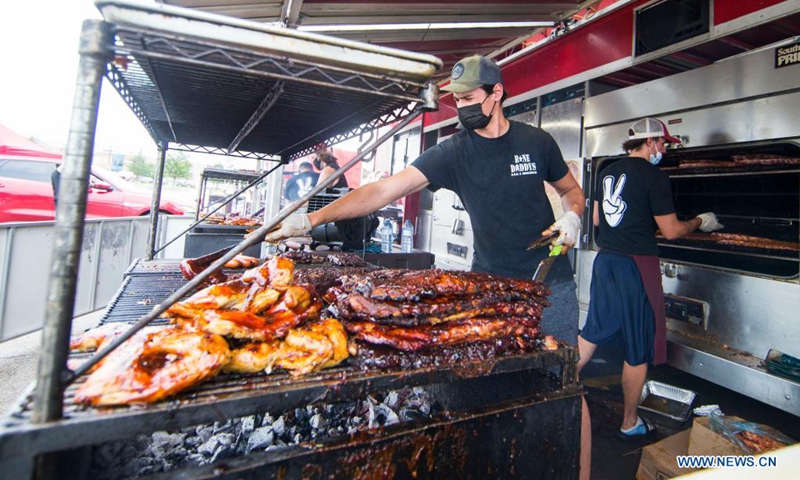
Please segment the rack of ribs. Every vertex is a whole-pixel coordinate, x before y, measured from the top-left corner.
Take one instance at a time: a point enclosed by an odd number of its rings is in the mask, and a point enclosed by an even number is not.
[[[359,341],[374,345],[382,345],[405,351],[416,351],[502,338],[518,338],[533,339],[540,335],[539,322],[543,309],[549,305],[546,296],[550,293],[546,285],[530,280],[519,280],[481,273],[434,270],[415,271],[401,270],[381,270],[359,275],[343,276],[340,284],[329,289],[324,298],[332,304],[348,332]],[[530,342],[519,341],[517,345],[530,345]]]

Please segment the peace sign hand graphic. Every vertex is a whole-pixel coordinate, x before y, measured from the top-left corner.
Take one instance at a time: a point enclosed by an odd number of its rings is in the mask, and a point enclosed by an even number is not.
[[[626,180],[626,175],[622,174],[619,179],[615,188],[615,178],[609,175],[603,178],[603,200],[602,207],[605,218],[607,222],[611,227],[615,227],[620,223],[627,208],[627,204],[623,201],[621,196]]]

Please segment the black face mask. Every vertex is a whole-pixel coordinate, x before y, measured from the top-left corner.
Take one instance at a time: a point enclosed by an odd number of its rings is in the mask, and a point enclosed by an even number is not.
[[[457,109],[457,112],[460,123],[466,128],[472,130],[485,128],[488,125],[493,115],[485,115],[482,110],[482,104],[491,96],[488,95],[481,103],[466,106]],[[494,104],[492,108],[494,110]]]

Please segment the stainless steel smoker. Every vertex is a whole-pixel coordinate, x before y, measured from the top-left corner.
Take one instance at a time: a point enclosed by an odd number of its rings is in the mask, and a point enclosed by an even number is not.
[[[764,238],[763,246],[750,247],[689,240],[660,243],[662,272],[668,320],[668,364],[796,415],[800,415],[800,384],[767,372],[762,361],[773,347],[794,356],[800,355],[800,292],[798,242],[800,208],[800,132],[796,113],[800,107],[800,93],[797,89],[798,68],[775,68],[776,45],[699,69],[589,98],[585,106],[585,135],[584,154],[588,159],[584,188],[589,199],[595,174],[611,156],[620,155],[628,126],[638,118],[654,115],[669,124],[670,132],[683,138],[685,147],[669,152],[660,166],[670,175],[677,214],[689,217],[705,211],[715,211],[726,226],[724,232]],[[589,300],[591,269],[597,248],[590,228],[578,257],[579,297],[584,313]],[[778,242],[786,248],[771,248]]]

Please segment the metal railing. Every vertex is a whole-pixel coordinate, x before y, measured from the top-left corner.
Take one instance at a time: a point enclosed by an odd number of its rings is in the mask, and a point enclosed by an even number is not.
[[[8,340],[40,329],[44,323],[46,288],[52,256],[52,240],[54,232],[54,221],[0,224],[0,293],[0,341]],[[144,257],[146,253],[150,218],[145,216],[87,220],[85,224],[73,316],[77,316],[103,308],[115,293],[123,279],[123,275],[134,259]],[[160,215],[158,244],[163,244],[165,237],[171,236],[193,220],[193,216],[176,216]],[[172,245],[161,254],[162,258],[182,257],[183,247],[181,242]]]

